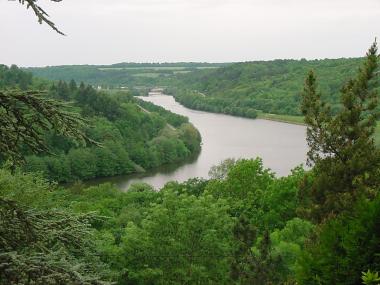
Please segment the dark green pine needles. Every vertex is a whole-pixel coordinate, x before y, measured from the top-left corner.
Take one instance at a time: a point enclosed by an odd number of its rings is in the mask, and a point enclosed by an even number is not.
[[[337,115],[332,115],[330,108],[326,103],[321,100],[321,95],[317,90],[315,74],[311,71],[307,77],[302,98],[302,111],[305,117],[305,121],[308,126],[307,131],[307,141],[309,146],[308,159],[309,165],[314,165],[315,178],[312,185],[308,185],[311,201],[311,213],[318,222],[330,215],[334,215],[351,207],[356,200],[363,195],[372,195],[371,190],[379,186],[380,153],[374,142],[374,134],[377,121],[380,117],[377,107],[378,103],[378,95],[376,91],[378,84],[377,70],[378,66],[377,43],[375,42],[368,51],[365,63],[358,71],[357,77],[348,81],[341,90],[341,107]]]

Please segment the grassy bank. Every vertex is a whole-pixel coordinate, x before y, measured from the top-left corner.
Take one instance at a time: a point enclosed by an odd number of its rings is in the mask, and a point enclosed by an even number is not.
[[[262,113],[260,111],[257,118],[261,119],[270,120],[276,121],[289,123],[293,124],[304,125],[303,117],[301,116],[281,115],[276,114]],[[375,140],[378,146],[379,144],[380,146],[380,122],[378,122],[378,123],[375,134]]]
[[[304,120],[302,116],[283,115],[274,114],[259,112],[257,118],[260,119],[271,120],[276,121],[294,124],[304,125]]]

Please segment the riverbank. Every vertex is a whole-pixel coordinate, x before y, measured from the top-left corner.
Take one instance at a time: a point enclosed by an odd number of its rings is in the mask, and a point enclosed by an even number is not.
[[[202,148],[199,155],[186,163],[178,164],[173,167],[163,166],[141,174],[121,176],[114,178],[107,178],[92,181],[94,185],[105,182],[116,184],[118,188],[124,191],[128,190],[129,186],[134,183],[147,183],[160,190],[168,181],[177,181],[182,182],[195,177],[207,179],[210,168],[229,158],[252,158],[261,157],[266,167],[270,168],[279,177],[288,175],[295,166],[305,163],[307,148],[305,137],[305,127],[291,124],[283,124],[267,120],[255,120],[222,114],[218,114],[207,112],[196,112],[176,102],[172,96],[157,94],[152,96],[138,98],[154,104],[149,104],[150,108],[156,105],[157,111],[163,109],[187,118],[199,132],[202,138]],[[140,102],[142,107],[151,113],[153,109],[146,108],[144,103]]]
[[[203,93],[200,95],[198,91],[193,91],[168,88],[164,90],[165,93],[174,97],[177,102],[190,109],[209,112],[211,113],[231,115],[231,116],[254,119],[261,119],[280,122],[293,124],[305,126],[303,116],[286,115],[282,115],[270,113],[266,113],[262,111],[251,108],[245,109],[240,107],[235,110],[231,107],[224,104],[222,106],[214,105],[216,103],[222,101],[207,101]],[[375,139],[377,145],[380,146],[380,121],[379,121],[374,135]]]
[[[302,116],[283,115],[264,113],[260,112],[257,117],[258,119],[262,119],[274,121],[283,122],[293,124],[301,125],[305,125],[303,116]],[[375,140],[377,145],[380,146],[380,122],[378,122],[375,133]]]
[[[268,120],[281,122],[294,124],[301,125],[305,125],[304,120],[305,119],[301,116],[283,115],[282,115],[266,113],[259,112],[257,118],[259,119],[263,119]]]

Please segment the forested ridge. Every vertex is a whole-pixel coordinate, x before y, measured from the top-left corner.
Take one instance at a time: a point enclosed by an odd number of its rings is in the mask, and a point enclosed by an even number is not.
[[[342,85],[349,77],[354,75],[354,71],[358,68],[363,59],[359,58],[344,59],[298,60],[280,60],[247,62],[234,64],[214,70],[204,70],[178,76],[178,80],[175,87],[169,91],[183,104],[191,108],[234,114],[229,108],[245,108],[260,112],[291,115],[301,115],[299,106],[304,76],[309,70],[314,70],[320,80],[320,89],[325,94],[324,98],[336,111],[339,107],[339,92]]]
[[[196,129],[189,123],[187,118],[172,113],[152,104],[136,99],[127,92],[113,93],[98,92],[90,86],[82,83],[78,86],[73,80],[68,83],[61,81],[54,83],[33,78],[31,74],[21,70],[14,66],[9,67],[1,66],[0,71],[0,85],[3,90],[18,88],[24,90],[31,88],[38,88],[46,91],[45,97],[71,103],[71,108],[87,120],[83,132],[94,141],[102,146],[90,145],[86,146],[79,144],[68,138],[47,131],[44,135],[44,139],[49,148],[49,153],[32,155],[25,150],[26,162],[23,170],[33,172],[42,172],[47,178],[59,182],[66,182],[133,173],[157,167],[161,165],[181,161],[188,157],[196,155],[200,148],[200,136]]]
[[[62,79],[68,81],[74,76],[93,85],[102,85],[106,87],[127,87],[131,89],[145,87],[144,93],[148,89],[155,86],[165,86],[167,92],[173,95],[179,102],[187,107],[200,110],[253,118],[262,112],[284,115],[302,115],[299,107],[304,75],[311,69],[315,71],[320,81],[320,89],[324,94],[324,98],[332,107],[335,112],[340,108],[339,92],[342,85],[349,77],[354,75],[363,58],[340,58],[342,59],[296,60],[283,60],[259,61],[224,64],[204,64],[200,63],[186,64],[179,63],[167,64],[135,64],[131,63],[102,66],[63,66],[27,69],[39,76],[56,80]]]
[[[79,81],[82,81],[88,84],[99,86],[106,88],[128,88],[132,89],[136,87],[144,89],[148,89],[158,85],[167,84],[171,78],[179,74],[184,74],[200,70],[215,69],[229,64],[205,63],[118,63],[110,65],[83,65],[61,66],[55,66],[28,68],[25,70],[32,72],[34,75],[51,80],[60,80],[69,81],[74,78]]]

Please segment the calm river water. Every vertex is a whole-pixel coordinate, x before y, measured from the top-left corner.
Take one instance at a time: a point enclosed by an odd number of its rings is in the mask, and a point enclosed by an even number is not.
[[[255,120],[192,110],[184,107],[175,101],[172,96],[153,93],[148,97],[140,97],[144,100],[151,102],[175,113],[189,117],[190,121],[199,131],[202,137],[202,150],[199,156],[181,165],[175,165],[162,167],[154,171],[141,174],[93,180],[90,184],[96,184],[104,182],[110,182],[116,184],[120,189],[125,190],[134,182],[145,182],[151,184],[157,189],[161,188],[166,182],[174,180],[181,182],[194,177],[202,177],[207,178],[210,167],[228,158],[251,158],[262,157],[265,167],[271,168],[278,176],[285,176],[296,166],[305,163],[307,150],[306,137],[306,128],[303,126],[271,121],[258,119]]]

